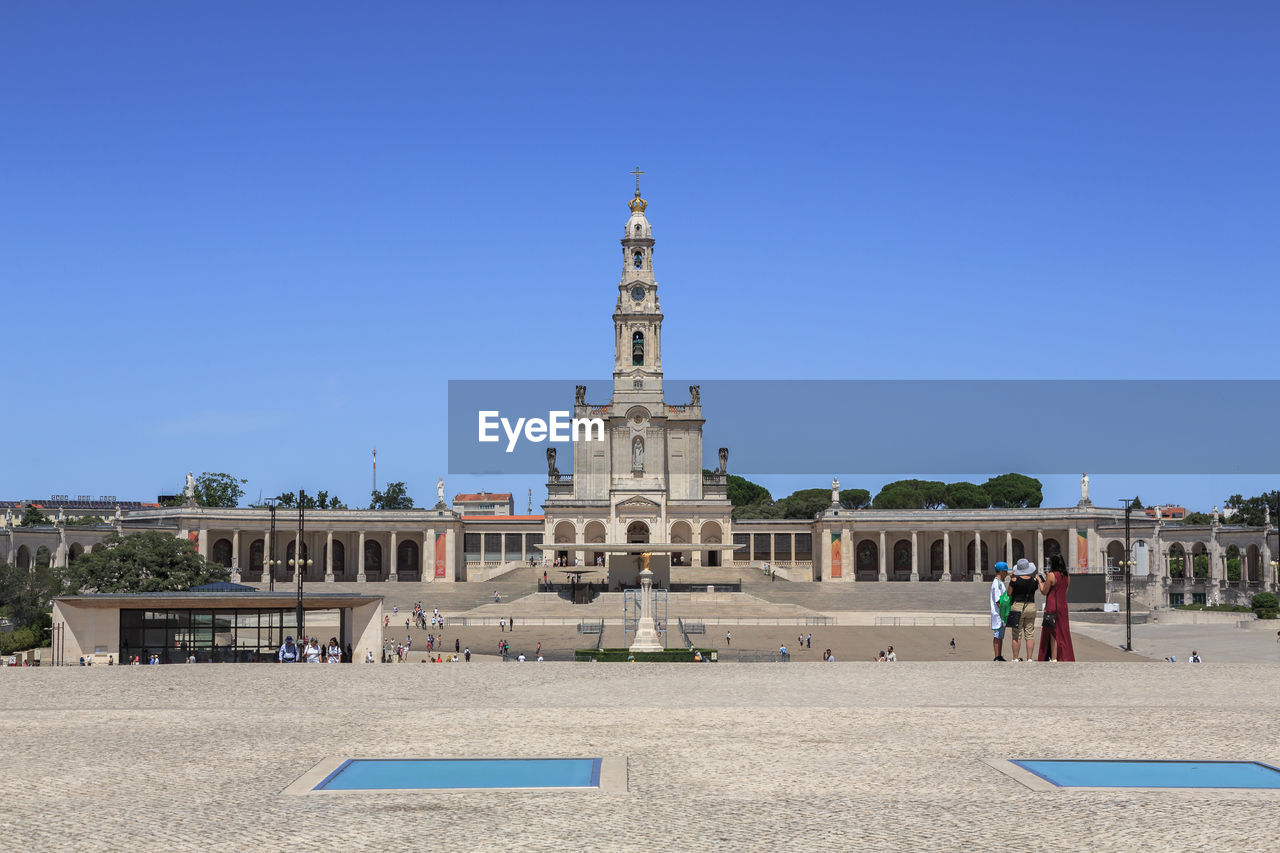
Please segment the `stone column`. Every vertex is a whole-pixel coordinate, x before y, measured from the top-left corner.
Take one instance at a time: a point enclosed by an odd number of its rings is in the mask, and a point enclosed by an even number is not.
[[[202,525],[199,530],[197,543],[198,553],[207,560],[209,557],[208,532],[207,526]]]
[[[886,531],[882,530],[879,533],[878,564],[879,582],[887,582],[886,541]]]
[[[387,580],[390,582],[398,582],[398,563],[397,540],[397,532],[392,530],[390,534],[389,572]]]
[[[941,578],[941,582],[949,582],[952,580],[951,573],[950,546],[949,531],[943,531],[943,570]]]
[[[917,531],[912,530],[911,533],[911,567],[910,582],[917,582],[920,580],[919,571],[919,564],[918,541]]]
[[[974,531],[974,550],[975,554],[974,563],[974,576],[973,581],[978,583],[982,582],[984,568],[981,557],[981,535],[980,531]]]
[[[843,527],[841,531],[841,557],[842,579],[846,581],[856,581],[856,556],[852,551],[852,533],[850,527]]]
[[[1264,532],[1260,555],[1261,564],[1260,569],[1261,590],[1271,590],[1275,577],[1275,572],[1271,566],[1272,554],[1269,542],[1269,530]]]
[[[334,565],[333,554],[334,534],[332,528],[327,531],[326,545],[325,566],[325,582],[330,583],[334,582]]]
[[[701,529],[701,521],[696,519],[692,526],[691,542],[696,545],[701,545],[700,531]],[[703,564],[703,553],[699,550],[693,550],[691,557],[691,566],[700,568]]]
[[[445,581],[453,582],[457,579],[456,568],[456,549],[457,537],[455,527],[451,527],[446,530],[446,554]]]
[[[1072,574],[1077,573],[1079,569],[1078,538],[1074,529],[1067,530],[1068,558],[1068,563],[1069,569]]]
[[[362,530],[359,534],[357,560],[358,569],[357,582],[363,583],[367,581],[366,572],[366,554],[365,550],[366,540],[366,532]]]
[[[240,564],[240,529],[233,529],[232,541],[231,576],[232,582],[240,582],[242,571]]]
[[[1012,549],[1013,539],[1011,530],[1006,530],[1005,543],[1005,559],[1012,569],[1015,562]]]
[[[263,560],[261,582],[268,582],[273,576],[273,569],[269,562],[273,559],[272,548],[272,539],[270,527],[264,531]]]
[[[434,567],[435,563],[435,528],[429,528],[424,531],[423,542],[423,549],[420,574],[420,581],[434,581],[435,577]],[[525,543],[522,534],[522,554],[524,553]]]
[[[1041,569],[1046,569],[1045,563],[1044,546],[1044,530],[1039,528],[1036,532],[1036,544],[1037,566]]]

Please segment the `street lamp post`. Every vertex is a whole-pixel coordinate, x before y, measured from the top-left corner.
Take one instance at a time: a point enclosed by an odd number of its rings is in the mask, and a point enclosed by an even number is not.
[[[289,560],[290,566],[294,567],[297,580],[296,627],[300,637],[305,636],[304,625],[304,606],[303,601],[305,572],[307,567],[313,565],[313,561],[308,558],[304,559],[303,554],[305,547],[305,491],[299,489],[298,504],[298,539],[299,545],[293,558]]]
[[[1131,582],[1132,567],[1133,563],[1131,551],[1130,517],[1133,503],[1135,499],[1122,499],[1125,513],[1125,558],[1124,562],[1125,580],[1125,612],[1126,638],[1125,651],[1133,652],[1132,641],[1131,600],[1132,595]]]
[[[264,560],[264,571],[268,572],[269,584],[269,591],[274,591],[274,566],[280,564],[279,560],[275,559],[277,553],[275,532],[276,528],[276,507],[278,499],[273,498],[265,501],[270,511],[270,537],[269,548],[270,558]]]

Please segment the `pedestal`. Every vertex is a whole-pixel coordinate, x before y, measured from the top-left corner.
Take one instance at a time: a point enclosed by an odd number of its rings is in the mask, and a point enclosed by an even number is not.
[[[635,639],[629,648],[630,652],[644,652],[663,651],[664,647],[656,629],[653,617],[654,608],[652,583],[653,573],[647,569],[639,573],[639,579],[641,584],[640,611]]]

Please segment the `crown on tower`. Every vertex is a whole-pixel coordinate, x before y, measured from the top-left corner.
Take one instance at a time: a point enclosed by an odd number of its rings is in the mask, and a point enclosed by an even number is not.
[[[647,207],[647,202],[642,198],[640,189],[639,180],[640,176],[644,174],[638,167],[630,173],[636,177],[636,188],[634,197],[628,204],[629,209],[634,213],[643,213]]]

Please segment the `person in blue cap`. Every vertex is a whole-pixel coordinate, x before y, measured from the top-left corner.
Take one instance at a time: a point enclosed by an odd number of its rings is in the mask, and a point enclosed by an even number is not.
[[[1007,592],[1006,580],[1009,574],[1008,564],[1004,561],[1000,561],[994,564],[995,577],[992,582],[990,597],[991,626],[993,633],[993,641],[994,661],[1006,661],[1002,654],[1002,650],[1007,612],[1001,613],[1000,600]]]

